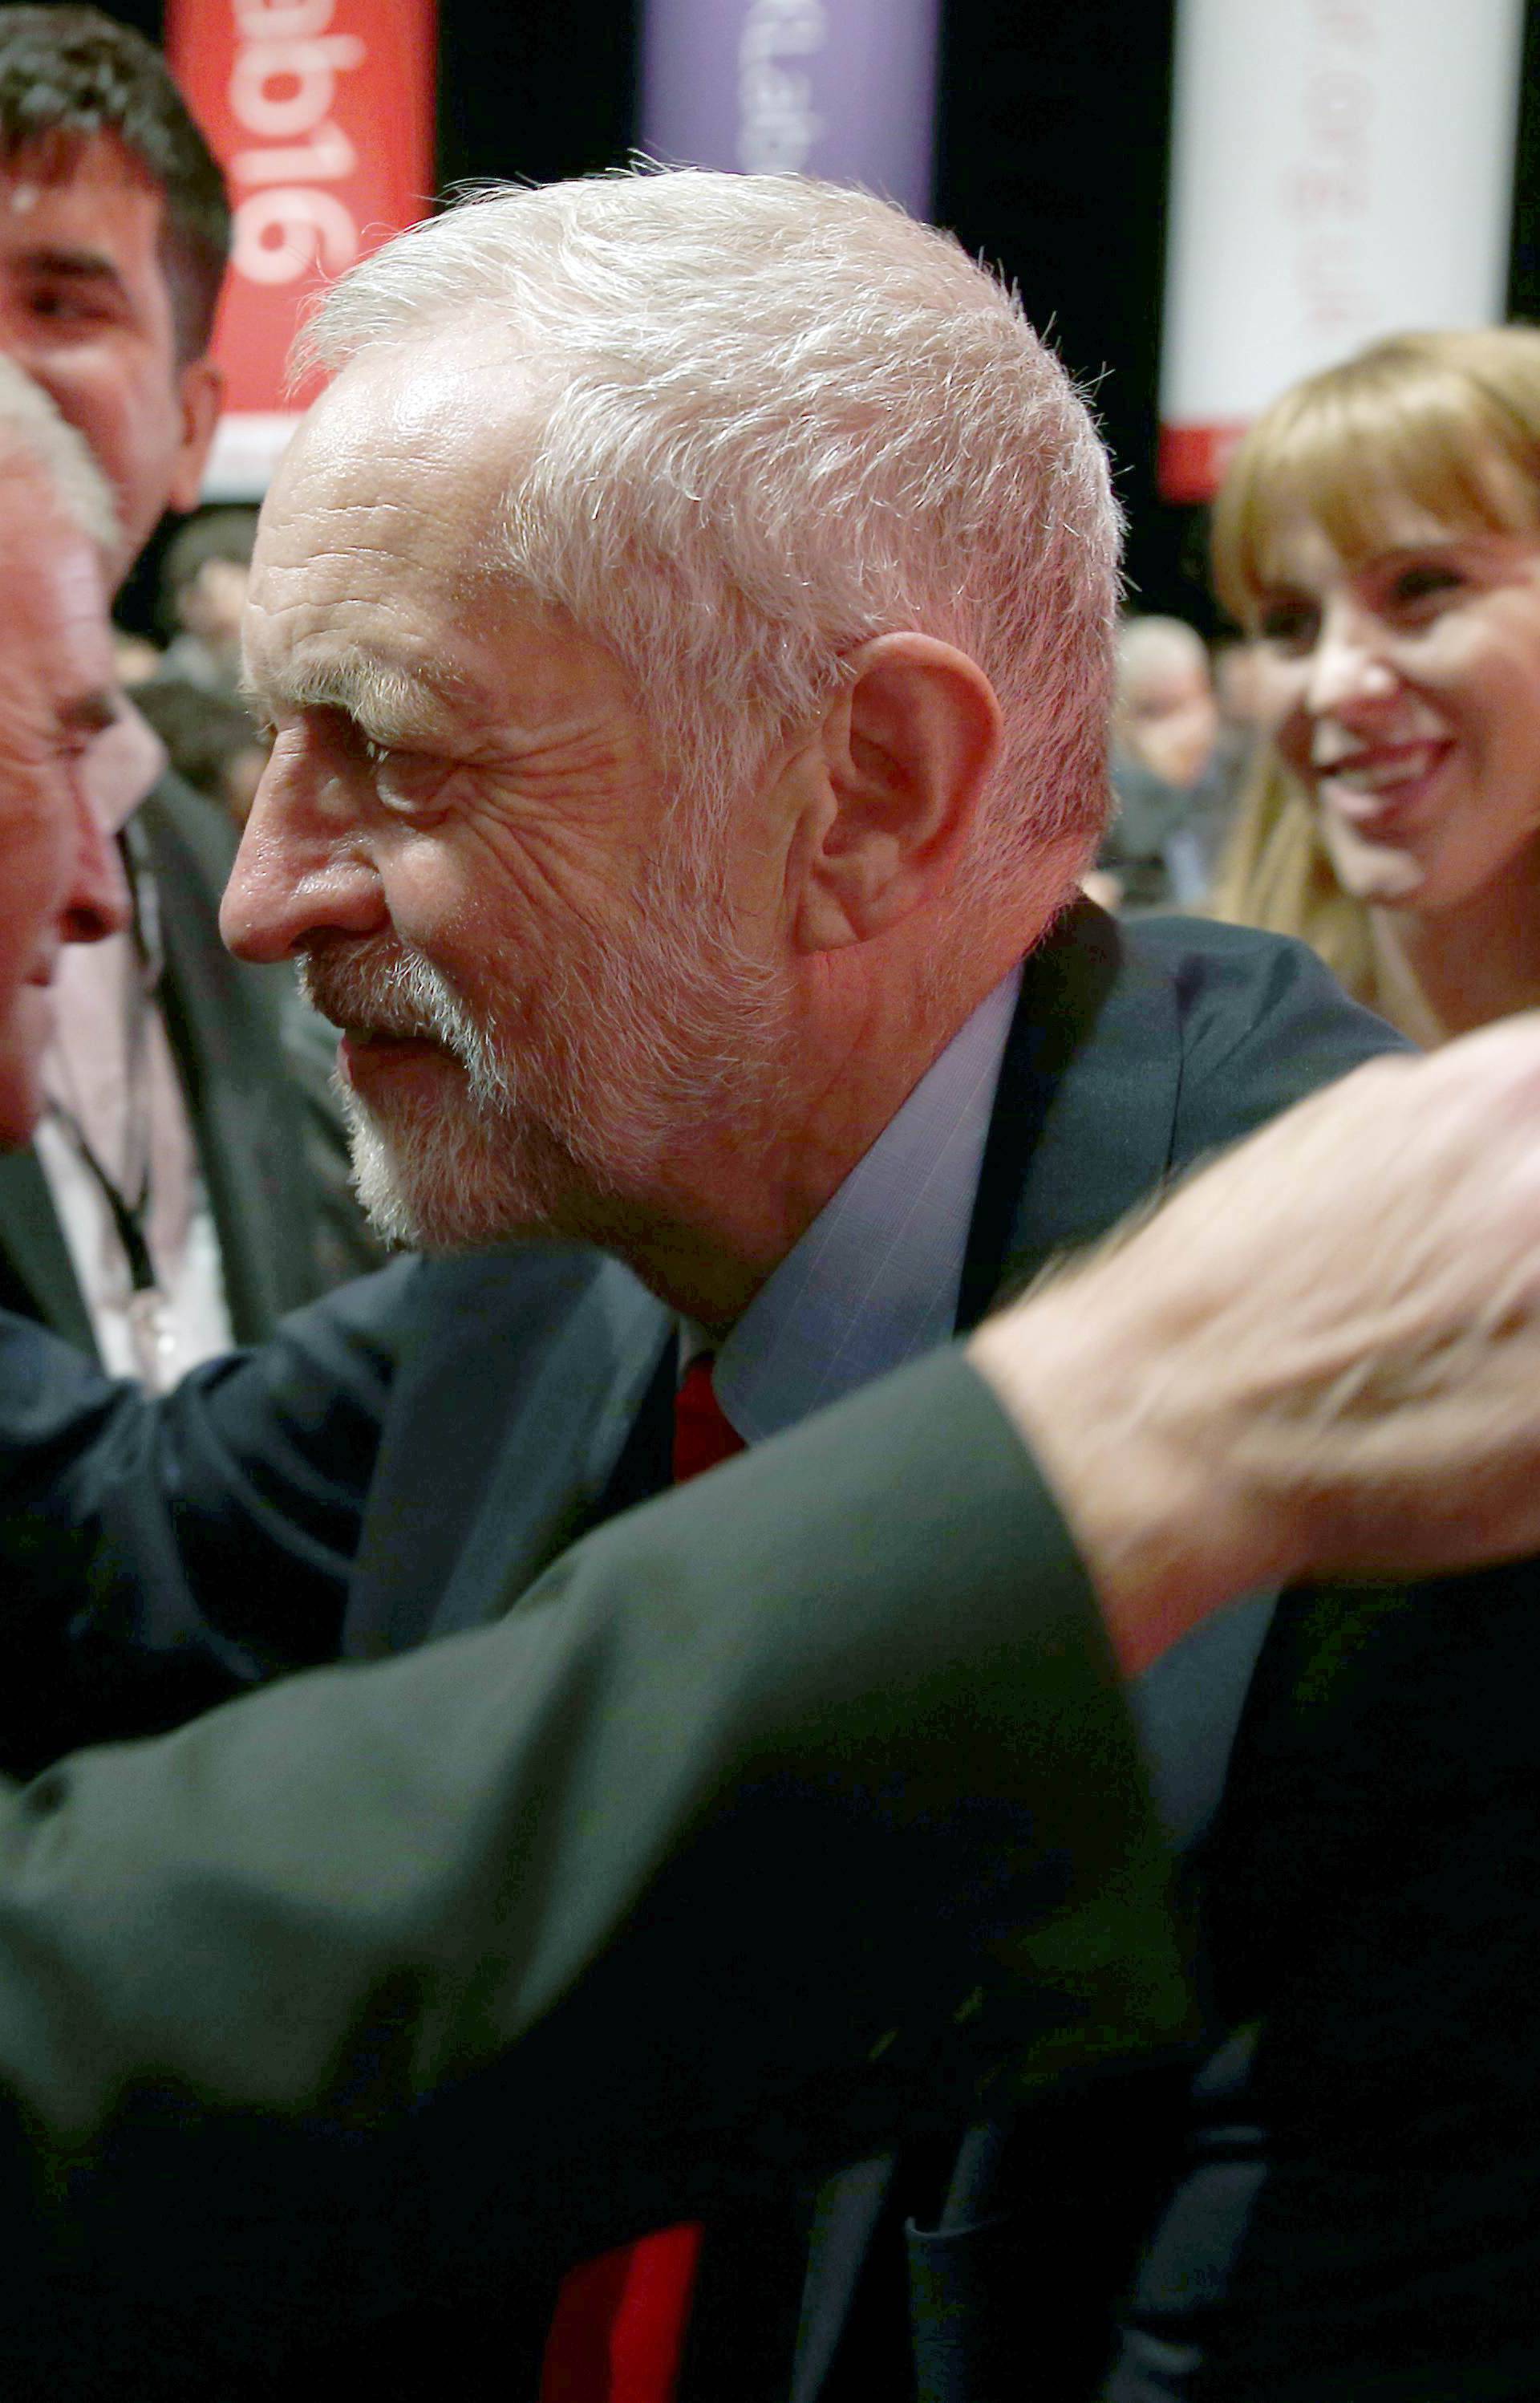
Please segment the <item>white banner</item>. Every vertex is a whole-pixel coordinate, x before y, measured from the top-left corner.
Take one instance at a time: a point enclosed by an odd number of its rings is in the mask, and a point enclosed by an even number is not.
[[[1209,498],[1243,425],[1288,384],[1391,330],[1500,321],[1505,307],[1524,0],[1180,0],[1161,397],[1160,490],[1172,501]]]

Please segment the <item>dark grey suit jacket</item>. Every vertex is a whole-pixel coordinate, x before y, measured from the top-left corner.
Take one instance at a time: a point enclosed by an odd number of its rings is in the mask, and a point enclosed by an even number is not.
[[[362,2368],[379,2391],[530,2394],[551,2281],[564,2262],[664,2218],[732,2212],[874,2142],[1183,2037],[1190,2009],[1138,1769],[1081,1575],[1052,1505],[982,1387],[950,1358],[930,1361],[751,1458],[595,1534],[496,1624],[382,1664],[290,1679],[160,1741],[80,1755],[0,1801],[0,2075],[15,2113],[0,2129],[7,2245],[0,2340],[7,2396],[293,2393],[298,2345],[305,2390]],[[361,2332],[392,2314],[376,2351]]]
[[[167,1722],[240,1685],[326,1657],[374,1658],[450,1630],[481,1625],[575,1534],[661,1481],[670,1334],[663,1313],[620,1270],[580,1254],[537,1253],[449,1267],[405,1266],[288,1323],[277,1342],[245,1361],[202,1374],[161,1410],[87,1379],[30,1330],[12,1327],[0,1339],[4,1425],[11,1442],[4,1538],[33,1661],[7,1734],[14,1762],[35,1762],[81,1736]],[[1384,1032],[1345,1005],[1306,953],[1224,929],[1173,926],[1130,942],[1095,912],[1082,911],[1029,965],[1002,1082],[969,1249],[961,1316],[971,1322],[1005,1278],[1108,1226],[1169,1174],[1378,1048]],[[784,2186],[816,2157],[797,2132],[812,2108],[804,2093],[780,2121]],[[775,1995],[760,1976],[718,2026],[770,2010]],[[822,1983],[802,1958],[791,1968],[804,2014]],[[600,1981],[625,2012],[639,2007],[611,1968]],[[635,2128],[634,2114],[600,2080],[615,2125]],[[978,1766],[959,1747],[950,1772],[972,1789]],[[950,2116],[966,2118],[966,2078],[951,2083]],[[725,1854],[725,1888],[755,1893]],[[966,1875],[974,1902],[990,1893],[975,1863]],[[836,2150],[865,2150],[846,2119]],[[628,1812],[623,1777],[603,1808]],[[829,1892],[840,1910],[846,1873],[833,1870]],[[722,2063],[726,2092],[742,2073],[729,2053]],[[587,1788],[597,1839],[602,1785]],[[552,2221],[576,2235],[571,2202]],[[809,2025],[825,2042],[821,2006]]]

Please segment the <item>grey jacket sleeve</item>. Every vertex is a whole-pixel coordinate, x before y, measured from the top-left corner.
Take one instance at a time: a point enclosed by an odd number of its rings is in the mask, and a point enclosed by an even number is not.
[[[0,1769],[24,1775],[66,1750],[102,1737],[158,1731],[283,1671],[319,1663],[336,1655],[351,1563],[418,1270],[407,1261],[290,1317],[266,1345],[198,1369],[165,1401],[150,1402],[134,1384],[115,1381],[35,1322],[0,1312],[0,1577],[5,1676],[0,1703]]]
[[[159,1402],[103,1373],[40,1326],[0,1311],[0,1771],[24,1775],[89,1743],[159,1732],[271,1677],[338,1657],[359,1540],[388,1428],[427,1456],[395,1465],[395,1511],[375,1510],[374,1546],[390,1546],[405,1518],[413,1559],[423,1559],[421,1519],[448,1495],[456,1530],[473,1517],[483,1452],[519,1404],[519,1374],[548,1354],[595,1277],[625,1274],[576,1247],[542,1246],[435,1263],[408,1258],[290,1315],[266,1343],[196,1370]],[[445,1394],[444,1362],[451,1362],[464,1398]]]
[[[15,2104],[10,2271],[0,2306],[0,2356],[19,2364],[98,2361],[104,2391],[146,2393],[188,2342],[205,2372],[228,2342],[249,2363],[306,2331],[561,2261],[1064,2077],[1180,2038],[1190,2004],[1139,1767],[1088,1587],[1050,1499],[982,1384],[946,1354],[588,1539],[493,1627],[383,1665],[317,1672],[231,1705],[171,1737],[75,1757],[4,1800],[0,1825],[0,2066]]]

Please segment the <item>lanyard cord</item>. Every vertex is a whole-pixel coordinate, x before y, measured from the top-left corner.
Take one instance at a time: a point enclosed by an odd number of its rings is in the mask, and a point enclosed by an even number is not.
[[[54,1110],[68,1131],[82,1161],[94,1179],[106,1204],[129,1268],[132,1290],[136,1294],[155,1290],[158,1282],[145,1230],[149,1201],[147,1173],[142,1180],[139,1198],[130,1201],[97,1157],[74,1113],[56,1102]]]

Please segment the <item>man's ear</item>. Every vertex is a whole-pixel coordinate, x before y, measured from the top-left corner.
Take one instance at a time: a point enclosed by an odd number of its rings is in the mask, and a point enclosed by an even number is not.
[[[802,822],[789,865],[797,880],[792,917],[799,947],[809,951],[839,948],[879,937],[940,892],[950,878],[971,835],[978,801],[1001,746],[1001,713],[992,687],[978,664],[952,646],[915,631],[878,636],[853,654],[855,677],[832,704],[822,729],[822,793]]]
[[[166,506],[183,514],[199,507],[203,468],[220,414],[224,385],[223,371],[207,356],[190,362],[178,371],[177,387],[182,421],[181,439]]]

